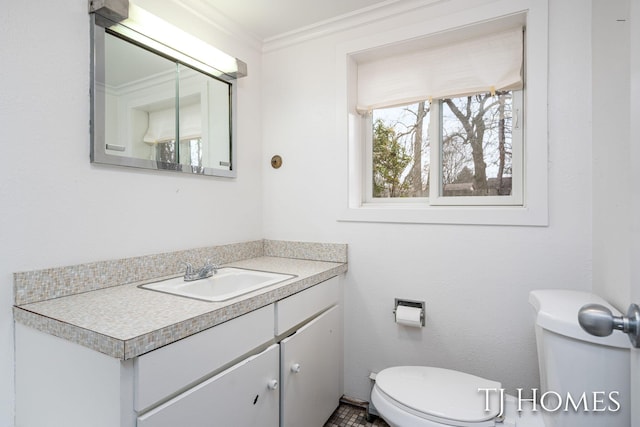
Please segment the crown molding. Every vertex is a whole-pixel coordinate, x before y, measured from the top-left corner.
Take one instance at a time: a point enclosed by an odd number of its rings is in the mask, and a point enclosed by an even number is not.
[[[263,44],[262,40],[247,31],[239,24],[221,12],[205,0],[170,0],[175,4],[201,19],[217,30],[233,38],[238,39],[250,47],[258,51],[262,50]]]
[[[449,2],[451,0],[388,0],[383,2],[345,14],[341,15],[307,26],[269,38],[264,40],[262,50],[264,53],[278,50],[296,44],[342,31],[348,30],[362,26],[381,20],[422,8],[431,6],[437,3]]]
[[[356,28],[378,21],[415,10],[450,1],[451,0],[387,0],[368,7],[344,14],[262,40],[210,4],[208,0],[169,0],[210,25],[217,30],[246,44],[253,49],[265,53],[278,50],[286,47],[335,33]]]

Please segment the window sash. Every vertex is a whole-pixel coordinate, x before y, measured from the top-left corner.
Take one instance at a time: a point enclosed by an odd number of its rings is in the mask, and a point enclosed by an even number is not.
[[[363,205],[385,205],[397,207],[398,205],[417,206],[428,204],[429,198],[425,197],[374,197],[373,184],[373,127],[373,113],[367,113],[361,116],[360,122],[362,126],[362,130],[361,134],[364,139],[363,147],[365,151],[364,156],[365,161],[362,180],[364,187]]]
[[[440,126],[442,122],[441,102],[433,102],[431,108],[432,115],[429,129],[431,142],[436,140],[437,144],[432,144],[431,157],[430,182],[434,184],[430,186],[429,204],[436,206],[440,205],[455,206],[476,206],[480,205],[497,206],[523,206],[523,127],[522,119],[523,105],[523,96],[522,91],[513,91],[512,109],[514,117],[512,131],[512,186],[511,195],[505,196],[446,196],[441,195],[442,187],[442,161],[441,154],[442,144]],[[434,163],[438,167],[433,167]]]

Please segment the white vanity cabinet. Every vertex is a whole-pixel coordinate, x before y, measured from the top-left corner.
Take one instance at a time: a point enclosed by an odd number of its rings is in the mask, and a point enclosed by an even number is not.
[[[18,323],[16,329],[16,426],[25,427],[166,427],[185,426],[194,427],[215,425],[241,427],[321,427],[338,405],[342,392],[342,314],[340,278],[335,277],[276,302],[135,358],[123,361]]]

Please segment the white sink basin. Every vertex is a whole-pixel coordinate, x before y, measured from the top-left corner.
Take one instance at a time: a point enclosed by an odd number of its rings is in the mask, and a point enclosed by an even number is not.
[[[191,281],[184,281],[183,276],[158,282],[151,283],[139,286],[143,288],[188,297],[215,302],[223,301],[296,277],[295,275],[268,272],[229,267],[219,268],[217,273],[208,278]]]

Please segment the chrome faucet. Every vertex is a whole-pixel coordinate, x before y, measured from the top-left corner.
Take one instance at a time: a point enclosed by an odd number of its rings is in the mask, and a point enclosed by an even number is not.
[[[184,281],[193,281],[210,277],[214,274],[216,274],[219,267],[218,265],[214,264],[209,260],[207,260],[204,266],[198,269],[194,269],[192,264],[188,262],[182,262],[186,267],[184,277]]]

